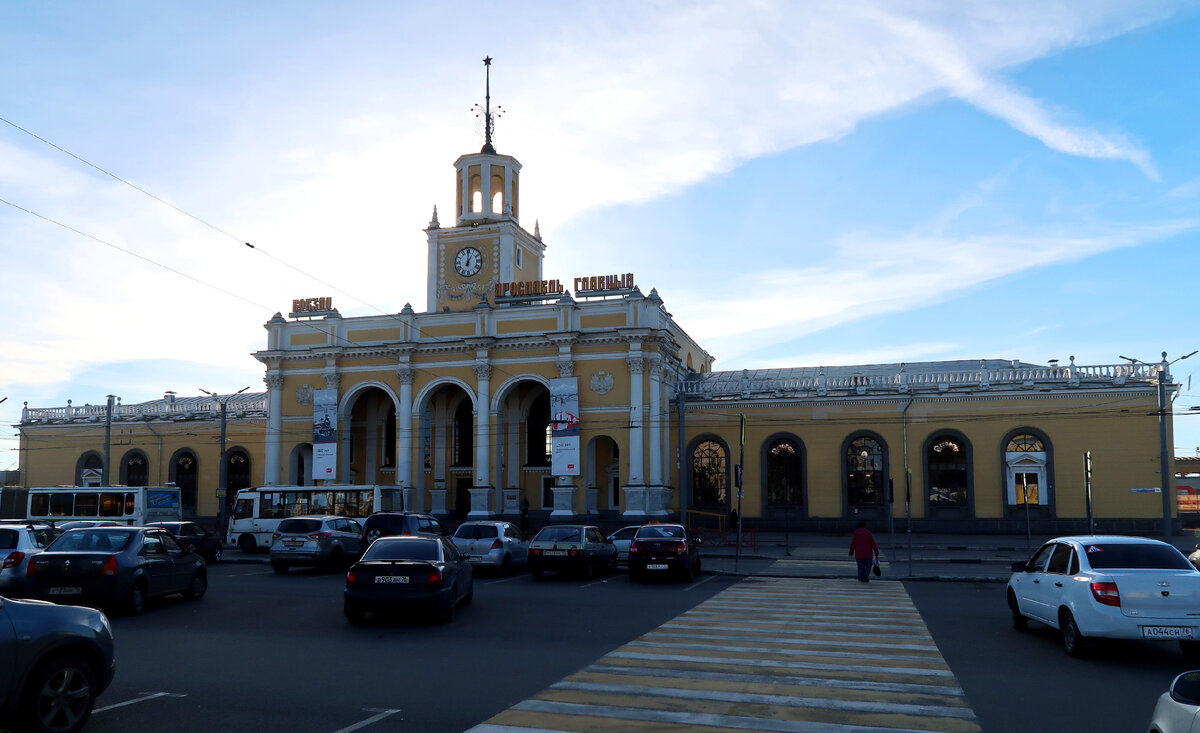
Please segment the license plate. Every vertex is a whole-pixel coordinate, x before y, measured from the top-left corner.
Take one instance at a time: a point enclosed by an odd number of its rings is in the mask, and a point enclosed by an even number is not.
[[[301,546],[306,543],[302,541],[296,540],[285,540],[283,544],[288,547],[297,547]]]
[[[1194,639],[1194,629],[1190,627],[1164,626],[1142,626],[1142,637],[1146,639],[1165,639],[1172,640],[1176,639],[1189,640]]]
[[[78,594],[82,592],[82,588],[78,587],[52,587],[47,591],[51,595],[61,595]]]
[[[393,583],[406,584],[410,582],[409,576],[378,576],[374,579],[376,583]]]
[[[648,564],[647,567],[648,570],[667,570],[669,566],[666,564]]]
[[[567,551],[563,550],[547,550],[543,552],[547,556],[567,556]]]

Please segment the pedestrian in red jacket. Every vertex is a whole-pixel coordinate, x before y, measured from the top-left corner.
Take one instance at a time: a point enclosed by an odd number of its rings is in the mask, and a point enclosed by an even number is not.
[[[866,522],[859,522],[857,528],[852,535],[849,554],[855,558],[857,562],[858,581],[865,583],[869,582],[870,575],[874,564],[877,560],[879,555],[879,548],[872,534],[866,527]]]

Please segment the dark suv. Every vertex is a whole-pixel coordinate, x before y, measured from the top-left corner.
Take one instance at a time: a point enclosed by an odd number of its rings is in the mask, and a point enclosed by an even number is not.
[[[61,731],[71,733],[82,728],[90,716],[97,696],[109,686],[115,671],[113,638],[107,617],[101,611],[75,606],[60,606],[38,601],[21,601],[0,597],[0,728]]]
[[[407,535],[445,536],[447,532],[441,523],[431,515],[412,512],[377,512],[367,517],[363,524],[363,537],[366,545],[383,536]]]

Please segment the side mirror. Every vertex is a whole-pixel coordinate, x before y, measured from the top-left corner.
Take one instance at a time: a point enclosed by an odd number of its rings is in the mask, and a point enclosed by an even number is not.
[[[697,537],[695,538],[694,539],[695,543],[698,545],[702,544],[702,539],[698,537]]]
[[[1021,561],[1019,562],[1014,562],[1011,567],[1012,572],[1027,572],[1028,567],[1026,562]]]
[[[1192,670],[1178,675],[1172,683],[1170,690],[1171,697],[1178,702],[1193,705],[1200,705],[1200,670]]]

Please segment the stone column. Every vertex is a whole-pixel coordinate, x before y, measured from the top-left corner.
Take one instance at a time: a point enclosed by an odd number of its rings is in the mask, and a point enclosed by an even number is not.
[[[475,487],[490,487],[490,424],[491,420],[490,401],[490,375],[492,368],[490,364],[477,360],[475,367],[478,388],[477,393],[475,428]]]
[[[643,450],[643,394],[642,377],[645,360],[637,350],[627,357],[630,374],[630,401],[628,459],[629,467],[628,484],[632,486],[641,486],[645,485]]]
[[[282,390],[284,382],[283,375],[276,373],[269,373],[263,378],[268,390],[268,425],[265,448],[263,485],[272,486],[278,484],[281,470],[282,410]]]
[[[339,409],[336,414],[337,430],[337,445],[337,474],[330,483],[350,483],[350,464],[351,460],[350,451],[351,437],[348,430],[344,429]],[[338,390],[340,386],[340,375],[335,368],[327,368],[323,374],[326,389]]]
[[[656,487],[664,485],[662,457],[662,446],[661,433],[663,424],[662,403],[661,398],[662,388],[661,377],[663,368],[661,358],[657,355],[650,357],[649,372],[649,408],[650,414],[649,437],[649,484]]]
[[[412,470],[413,436],[412,413],[412,388],[414,372],[407,363],[396,368],[400,386],[399,405],[397,414],[396,483],[407,490],[415,485]],[[405,508],[410,508],[406,497]]]

